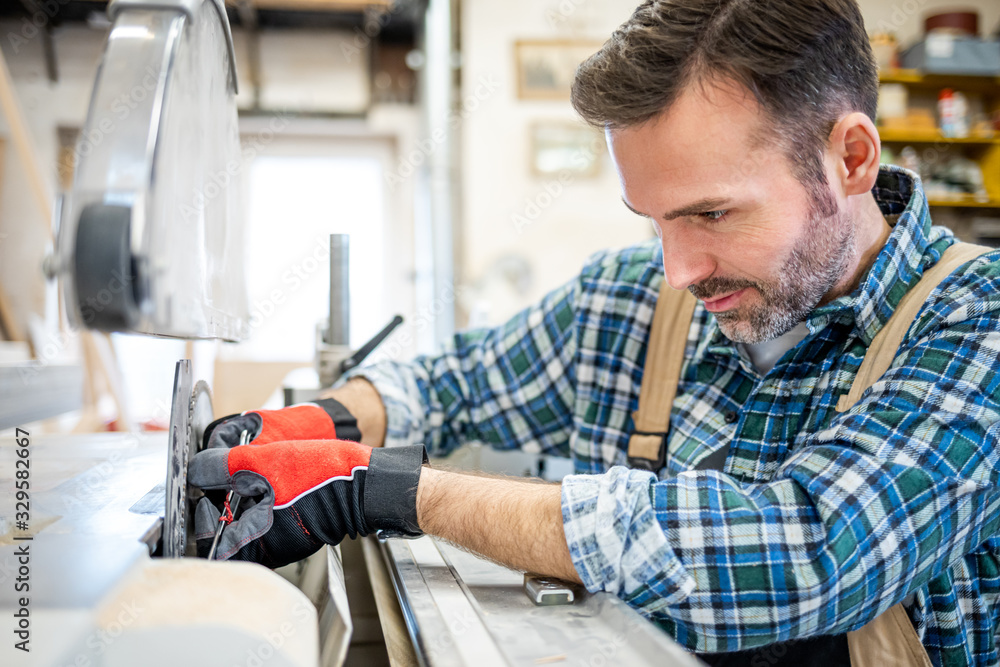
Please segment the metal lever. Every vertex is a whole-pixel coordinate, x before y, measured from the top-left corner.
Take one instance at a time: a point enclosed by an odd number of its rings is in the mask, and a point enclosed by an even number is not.
[[[396,315],[383,329],[351,356],[341,362],[340,367],[340,373],[342,374],[361,364],[364,359],[379,345],[404,321],[402,316]]]

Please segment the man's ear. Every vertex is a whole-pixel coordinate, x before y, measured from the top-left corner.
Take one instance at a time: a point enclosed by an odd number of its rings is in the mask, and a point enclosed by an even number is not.
[[[852,112],[841,118],[834,126],[829,136],[829,150],[836,162],[836,176],[840,181],[840,188],[846,196],[862,194],[872,191],[879,171],[881,148],[879,135],[873,122],[866,114],[859,112]]]

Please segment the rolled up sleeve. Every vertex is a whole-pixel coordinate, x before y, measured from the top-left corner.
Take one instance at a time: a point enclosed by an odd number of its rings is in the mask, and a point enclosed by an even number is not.
[[[694,582],[675,555],[654,512],[651,500],[651,489],[656,480],[654,474],[615,466],[603,475],[570,475],[563,480],[561,499],[564,531],[573,563],[585,586],[591,592],[604,591],[614,594],[647,615],[660,611],[690,594],[694,587]]]
[[[569,455],[568,443],[573,426],[573,406],[575,397],[576,305],[579,287],[578,278],[549,293],[538,305],[527,308],[499,327],[466,331],[455,334],[438,354],[418,357],[411,362],[384,361],[361,367],[344,376],[344,380],[359,376],[369,379],[381,396],[387,412],[387,446],[424,444],[433,456],[445,455],[464,443],[479,442],[500,449],[521,449],[549,454]]]

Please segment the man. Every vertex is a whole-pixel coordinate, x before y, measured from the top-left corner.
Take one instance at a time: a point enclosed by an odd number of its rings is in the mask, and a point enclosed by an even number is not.
[[[990,254],[963,265],[932,292],[889,371],[847,412],[836,411],[870,344],[906,293],[955,241],[946,229],[931,226],[919,179],[906,171],[879,167],[880,143],[874,123],[878,78],[860,14],[854,0],[648,0],[577,73],[572,103],[587,121],[605,130],[627,207],[651,220],[660,242],[596,255],[572,281],[497,329],[459,333],[443,353],[406,363],[384,363],[360,369],[312,414],[321,427],[266,430],[284,411],[229,425],[272,434],[258,446],[230,448],[236,437],[221,432],[191,468],[193,482],[266,497],[257,522],[233,531],[225,554],[274,564],[303,557],[324,543],[377,529],[438,535],[512,567],[561,577],[620,596],[710,663],[749,664],[753,648],[808,637],[807,643],[783,644],[799,664],[848,664],[845,636],[901,602],[934,664],[995,664],[1000,567],[996,441],[1000,432],[1000,255]],[[650,472],[626,467],[653,316],[661,281],[697,296],[663,455]],[[573,457],[577,473],[557,485],[468,476],[421,466],[422,445],[439,455],[473,439],[502,448],[529,447]],[[362,442],[380,449],[333,440],[345,408],[357,420]],[[205,508],[199,524],[210,527],[218,512]]]

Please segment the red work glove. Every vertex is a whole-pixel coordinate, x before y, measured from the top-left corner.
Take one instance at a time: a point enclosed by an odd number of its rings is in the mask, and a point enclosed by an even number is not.
[[[206,429],[204,437],[205,448],[233,447],[239,444],[241,433],[245,430],[250,432],[252,444],[263,444],[280,441],[335,439],[360,441],[361,437],[355,417],[339,402],[334,399],[323,399],[310,403],[306,403],[275,410],[260,410],[248,411],[238,415],[230,415],[214,421]]]
[[[324,544],[337,544],[347,536],[367,535],[378,530],[390,536],[420,536],[416,513],[416,495],[421,469],[427,459],[423,446],[373,449],[359,443],[340,440],[305,440],[228,448],[216,447],[197,453],[189,463],[188,482],[205,490],[234,490],[238,495],[258,501],[224,529],[216,558],[254,561],[273,568],[303,559],[317,551]],[[200,555],[207,555],[221,513],[207,497],[200,500],[195,513],[195,534]]]

